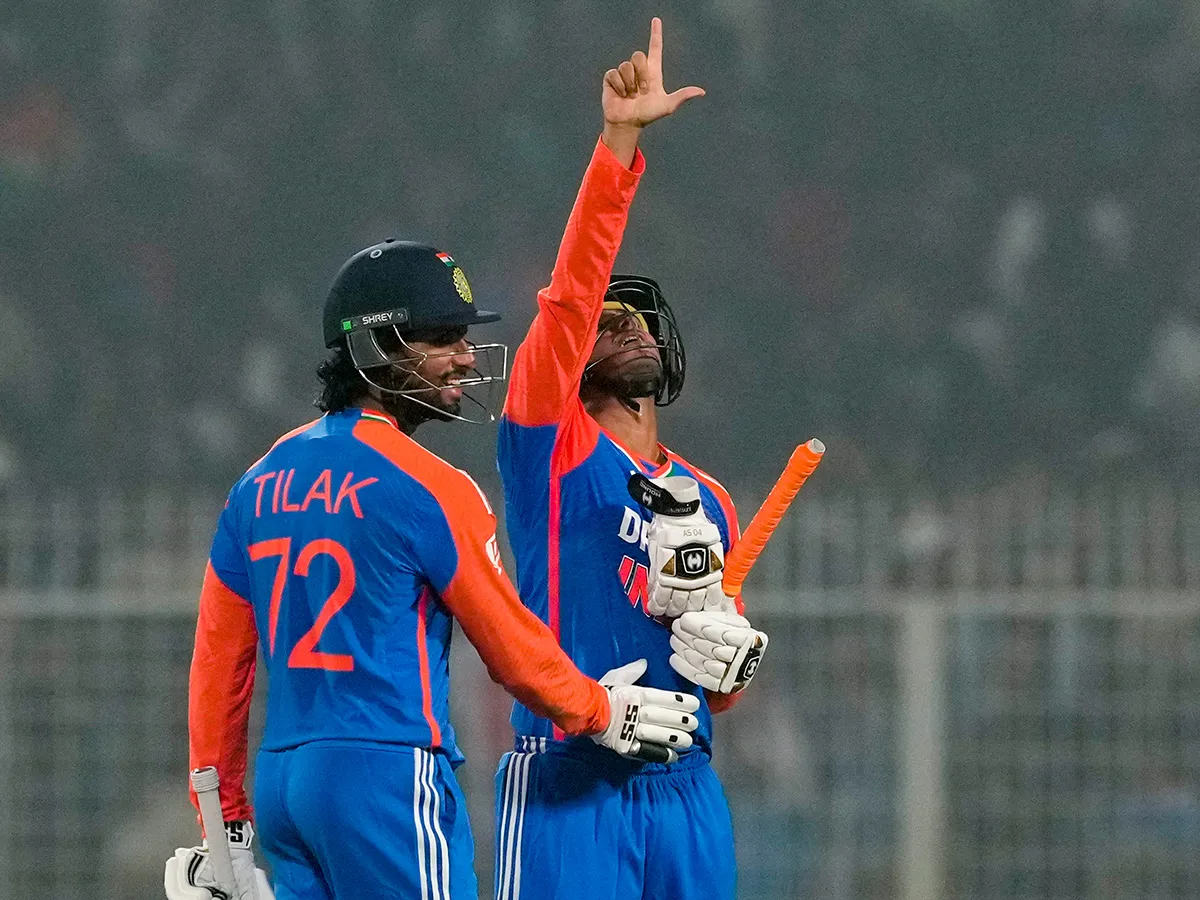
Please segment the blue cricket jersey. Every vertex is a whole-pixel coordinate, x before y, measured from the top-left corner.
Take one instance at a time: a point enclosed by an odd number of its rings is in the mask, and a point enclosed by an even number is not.
[[[549,626],[573,661],[587,674],[597,678],[610,669],[645,656],[649,668],[639,684],[695,694],[701,698],[695,748],[711,753],[711,712],[705,692],[677,674],[668,664],[670,630],[646,613],[648,566],[645,535],[651,514],[630,497],[626,484],[635,469],[650,475],[690,475],[699,481],[704,512],[717,525],[727,552],[739,535],[736,514],[728,493],[714,479],[663,447],[664,463],[637,458],[589,417],[579,398],[579,386],[595,338],[606,288],[644,161],[638,152],[632,170],[626,168],[599,142],[585,177],[561,245],[550,286],[539,292],[539,312],[515,356],[498,443],[498,466],[503,482],[508,536],[516,559],[518,588],[523,602]],[[565,736],[550,722],[518,702],[511,719],[518,736],[559,741]]]
[[[249,816],[242,784],[246,766],[246,724],[258,645],[270,676],[263,750],[281,750],[319,740],[370,741],[433,749],[461,762],[449,716],[449,657],[453,615],[495,679],[575,733],[598,732],[608,721],[608,701],[602,688],[580,675],[541,623],[522,606],[502,567],[491,508],[474,481],[402,433],[391,416],[352,408],[327,415],[286,435],[234,485],[216,530],[201,600],[190,686],[189,726],[192,766],[218,765],[226,820]]]

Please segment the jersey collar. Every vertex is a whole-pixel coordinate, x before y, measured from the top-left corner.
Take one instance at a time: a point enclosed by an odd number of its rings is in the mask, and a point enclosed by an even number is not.
[[[395,418],[388,414],[378,410],[370,409],[360,408],[360,418],[373,420],[385,423],[398,430],[398,424]]]

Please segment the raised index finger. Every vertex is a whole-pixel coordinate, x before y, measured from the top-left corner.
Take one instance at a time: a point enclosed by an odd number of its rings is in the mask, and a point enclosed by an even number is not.
[[[662,20],[658,17],[653,17],[651,23],[651,31],[647,57],[652,71],[656,70],[661,72],[662,58],[662,46],[663,42],[662,31]]]

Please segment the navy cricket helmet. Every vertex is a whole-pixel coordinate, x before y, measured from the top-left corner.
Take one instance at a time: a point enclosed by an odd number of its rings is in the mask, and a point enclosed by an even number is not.
[[[426,244],[388,239],[356,253],[345,262],[334,279],[324,305],[323,332],[326,347],[332,348],[345,336],[356,361],[363,368],[379,350],[371,347],[370,330],[377,327],[392,326],[401,334],[434,328],[471,325],[499,321],[499,313],[476,309],[466,274],[448,254]],[[386,364],[390,361],[382,355],[377,364]]]
[[[656,406],[667,406],[679,397],[684,383],[686,363],[684,346],[675,316],[656,281],[646,276],[623,274],[612,274],[604,300],[606,308],[625,308],[637,314],[658,347],[663,368],[663,377],[655,396]]]

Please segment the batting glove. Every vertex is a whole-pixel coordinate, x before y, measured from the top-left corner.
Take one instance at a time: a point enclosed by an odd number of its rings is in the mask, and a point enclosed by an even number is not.
[[[251,844],[254,832],[250,821],[226,822],[226,830],[230,846],[230,853],[236,885],[236,893],[232,896],[217,884],[206,841],[198,847],[176,849],[174,856],[166,861],[164,884],[167,900],[276,900],[263,871],[256,867]]]
[[[670,642],[674,651],[668,661],[676,672],[693,683],[712,691],[729,694],[742,692],[754,677],[768,642],[767,634],[753,628],[745,618],[735,613],[712,611],[685,613],[673,622]]]
[[[700,700],[694,695],[639,686],[634,683],[646,672],[647,660],[641,659],[624,666],[611,670],[599,679],[599,683],[607,689],[610,702],[610,720],[605,731],[591,736],[596,743],[609,748],[621,755],[646,761],[672,763],[678,760],[678,751],[692,746],[691,732],[699,725],[695,714]]]
[[[647,480],[662,489],[679,504],[694,507],[694,512],[683,515],[667,515],[656,511],[647,530],[649,561],[648,593],[646,610],[649,615],[674,618],[686,612],[710,609],[732,609],[732,600],[726,597],[721,587],[724,553],[719,530],[705,515],[700,505],[699,486],[695,479],[684,476],[666,476]]]

